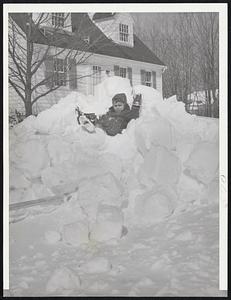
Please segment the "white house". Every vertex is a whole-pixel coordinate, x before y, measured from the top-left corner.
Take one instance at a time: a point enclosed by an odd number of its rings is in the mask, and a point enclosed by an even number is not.
[[[47,21],[40,25],[38,33],[34,39],[35,46],[39,50],[47,48],[48,40],[51,46],[49,50],[50,56],[40,67],[33,79],[35,83],[53,72],[56,78],[49,84],[60,86],[57,90],[39,99],[33,106],[33,111],[36,113],[49,107],[74,90],[81,92],[87,95],[94,94],[94,86],[100,82],[106,76],[118,76],[129,78],[132,85],[136,85],[141,84],[153,87],[162,93],[162,73],[166,67],[159,59],[134,33],[134,23],[132,17],[129,13],[73,13],[69,14],[61,13],[52,13],[50,17]],[[22,107],[19,99],[13,89],[10,89],[10,108],[17,108]],[[65,73],[65,67],[67,63],[65,56],[70,49],[75,50],[75,55],[72,54],[71,58],[74,63],[78,60],[77,64],[73,63],[71,68]],[[59,32],[54,33],[64,37],[54,39],[53,44],[51,42],[52,31],[54,27],[59,28]],[[22,24],[23,19],[16,16],[14,20],[23,31],[26,27]],[[39,17],[39,13],[33,13],[32,18],[35,22]],[[52,54],[59,52],[60,50],[60,55],[53,58]],[[43,89],[50,88],[48,83]],[[39,93],[37,89],[34,94]],[[76,42],[80,40],[81,35],[81,42]],[[81,54],[83,58],[81,62]]]

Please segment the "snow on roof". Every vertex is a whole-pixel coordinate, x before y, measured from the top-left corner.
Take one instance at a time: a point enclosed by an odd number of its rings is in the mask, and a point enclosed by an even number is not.
[[[106,18],[110,18],[114,17],[115,13],[95,13],[93,16],[93,20],[96,21],[101,20]]]
[[[142,42],[134,33],[134,47],[129,47],[117,44],[106,36],[91,20],[87,13],[71,13],[72,27],[72,33],[67,35],[65,31],[56,31],[51,37],[53,38],[45,37],[40,30],[35,27],[35,33],[33,37],[34,42],[40,44],[47,44],[58,47],[73,49],[90,52],[103,55],[122,58],[137,61],[145,62],[162,66],[166,65]],[[25,31],[26,27],[27,14],[15,13],[10,15],[16,23]],[[89,45],[84,39],[89,37]]]

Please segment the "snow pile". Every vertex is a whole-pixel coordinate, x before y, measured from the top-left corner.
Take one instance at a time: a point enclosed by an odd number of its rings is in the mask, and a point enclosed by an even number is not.
[[[154,224],[170,216],[176,208],[186,203],[201,203],[209,198],[214,192],[217,196],[218,183],[217,179],[218,169],[218,120],[210,120],[185,113],[184,104],[173,99],[164,101],[159,93],[152,88],[140,85],[131,88],[129,80],[118,77],[109,77],[97,87],[96,95],[88,97],[76,92],[71,93],[57,104],[35,117],[28,118],[11,130],[10,135],[10,202],[17,202],[32,200],[52,195],[70,194],[69,211],[77,211],[63,223],[61,233],[63,242],[76,246],[92,241],[99,242],[106,242],[121,237],[124,225],[137,226]],[[142,93],[142,108],[139,118],[130,122],[126,130],[114,137],[107,136],[101,129],[97,129],[95,134],[90,134],[82,130],[77,123],[74,110],[77,105],[85,112],[105,113],[111,105],[111,100],[114,95],[122,92],[126,93],[130,105],[134,94]],[[46,238],[48,242],[54,243],[60,238],[58,234],[47,233]],[[211,201],[218,201],[214,196]]]
[[[79,276],[77,275],[72,271],[66,267],[56,269],[49,280],[46,286],[46,289],[48,293],[64,293],[73,290],[77,290],[79,289],[81,284]]]

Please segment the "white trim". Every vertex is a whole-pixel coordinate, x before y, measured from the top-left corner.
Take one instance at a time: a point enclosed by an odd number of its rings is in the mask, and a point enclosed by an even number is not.
[[[226,10],[227,12],[227,3],[166,3],[162,4],[160,3],[156,4],[144,3],[125,3],[119,4],[109,3],[105,4],[103,3],[95,4],[91,3],[90,12],[106,12],[110,11],[123,13],[126,12],[145,12],[143,13],[152,12],[203,12],[220,12]],[[6,12],[32,12],[36,10],[36,12],[64,12],[89,12],[89,4],[66,4],[62,3],[48,4],[43,3],[35,4],[28,3],[26,6],[25,3],[20,4],[14,3],[9,4],[3,4],[4,8]]]

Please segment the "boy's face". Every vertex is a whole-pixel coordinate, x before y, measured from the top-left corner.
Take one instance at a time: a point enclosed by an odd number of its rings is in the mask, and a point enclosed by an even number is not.
[[[113,107],[115,111],[116,112],[120,112],[124,110],[124,103],[120,102],[115,102],[113,103]]]

